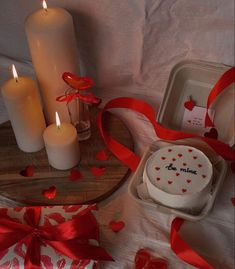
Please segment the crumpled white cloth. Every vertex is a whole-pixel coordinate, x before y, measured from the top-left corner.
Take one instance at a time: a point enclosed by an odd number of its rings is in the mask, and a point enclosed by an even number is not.
[[[97,87],[97,94],[105,101],[118,96],[129,96],[144,99],[158,109],[165,90],[171,68],[178,62],[185,59],[197,59],[234,65],[234,0],[118,0],[120,1],[95,0],[48,0],[48,5],[64,7],[70,11],[74,19],[80,57],[82,73],[91,76],[95,79]],[[102,233],[101,244],[108,249],[115,259],[116,263],[102,263],[101,269],[125,269],[133,268],[133,262],[136,251],[140,248],[146,247],[151,249],[154,255],[164,257],[169,261],[169,269],[189,269],[193,267],[179,260],[170,249],[169,242],[170,225],[174,216],[166,215],[138,205],[128,196],[127,189],[130,178],[117,192],[100,204],[100,219]],[[182,229],[182,235],[188,243],[214,264],[217,269],[234,269],[234,208],[230,200],[234,195],[234,182],[230,171],[217,200],[212,213],[202,221],[195,223],[186,222]],[[10,66],[13,62],[17,64],[19,74],[24,75],[34,76],[24,31],[24,21],[27,15],[40,7],[40,1],[24,0],[2,0],[0,10],[0,85],[11,76]],[[150,125],[141,117],[126,110],[114,111],[123,118],[128,125],[133,135],[137,152],[141,155],[146,146],[156,138]],[[109,220],[120,219],[125,220],[126,226],[122,231],[116,234],[108,229]],[[8,119],[4,105],[0,96],[0,123]]]

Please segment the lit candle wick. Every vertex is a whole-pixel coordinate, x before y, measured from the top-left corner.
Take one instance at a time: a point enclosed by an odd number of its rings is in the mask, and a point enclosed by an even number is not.
[[[43,4],[42,2],[43,7],[46,12],[48,11],[47,6],[47,4],[45,0],[43,0]]]
[[[18,82],[18,76],[14,63],[12,66],[12,70],[13,76],[16,82]]]
[[[59,112],[55,112],[56,116],[56,125],[58,130],[60,130],[61,122],[60,124],[60,119],[58,113]]]

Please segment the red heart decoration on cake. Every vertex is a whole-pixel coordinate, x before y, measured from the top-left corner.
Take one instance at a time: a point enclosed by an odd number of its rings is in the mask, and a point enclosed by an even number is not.
[[[48,189],[46,189],[42,191],[43,196],[48,199],[52,199],[55,198],[56,194],[56,187],[54,186],[52,186]]]
[[[190,101],[186,101],[184,104],[184,107],[189,110],[192,111],[195,105],[195,102],[191,100]]]
[[[201,168],[203,166],[200,164],[198,164],[198,167]]]
[[[175,161],[177,159],[173,158],[172,161]]]
[[[106,169],[105,167],[101,166],[99,167],[93,166],[91,169],[92,174],[97,177],[99,177],[103,175]]]
[[[161,157],[162,160],[165,160],[167,158],[165,157]]]
[[[107,149],[103,149],[105,150],[102,150],[98,152],[97,151],[96,158],[97,159],[103,161],[108,160],[109,156],[109,151]]]
[[[183,166],[186,166],[188,164],[184,163],[183,162]]]
[[[172,181],[168,181],[168,184],[172,184]]]
[[[82,178],[82,175],[79,170],[74,168],[74,169],[71,170],[70,173],[69,179],[72,181],[74,181],[78,180]]]
[[[193,156],[193,159],[197,159],[197,156]]]
[[[206,178],[206,175],[202,175],[203,178]]]
[[[188,184],[189,183],[192,181],[189,179],[186,180]]]
[[[110,229],[114,232],[118,232],[124,228],[125,224],[123,221],[110,221],[109,226]]]
[[[231,201],[234,206],[235,206],[235,197],[231,198]]]
[[[231,170],[234,174],[235,172],[235,162],[232,162],[230,165]]]
[[[209,132],[204,133],[204,137],[215,139],[219,138],[218,137],[218,133],[216,129],[215,128],[211,128]]]
[[[176,176],[179,176],[180,174],[181,173],[176,173]]]
[[[146,266],[149,261],[150,261],[151,257],[150,253],[146,250],[145,249],[141,249],[136,253],[135,260],[135,269],[142,269]]]
[[[178,157],[182,157],[183,155],[182,154],[178,154]]]
[[[190,152],[194,151],[192,149],[188,149],[188,152],[192,153]]]
[[[155,168],[157,171],[161,169],[159,167],[155,167]]]
[[[168,152],[171,152],[172,150],[173,149],[168,149]]]
[[[32,177],[34,174],[34,170],[33,166],[29,165],[30,166],[26,166],[25,169],[20,172],[20,176],[21,175],[25,177]]]
[[[160,179],[160,177],[157,177],[156,180],[159,181]]]
[[[182,191],[184,193],[188,190],[183,188]]]

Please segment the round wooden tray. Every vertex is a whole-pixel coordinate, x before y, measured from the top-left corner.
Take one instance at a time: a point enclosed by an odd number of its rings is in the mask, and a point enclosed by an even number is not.
[[[9,122],[0,125],[0,204],[1,202],[1,196],[27,205],[31,205],[82,204],[98,202],[106,198],[119,188],[128,176],[129,172],[128,168],[121,163],[117,158],[110,153],[109,159],[105,161],[96,160],[95,154],[105,148],[104,142],[101,138],[95,122],[97,113],[97,110],[93,110],[91,118],[92,126],[92,134],[90,139],[86,141],[80,142],[81,161],[78,168],[82,175],[82,179],[75,181],[69,180],[70,171],[60,171],[53,168],[48,164],[46,153],[44,149],[36,153],[24,153],[18,149],[11,126]],[[113,137],[123,144],[130,148],[134,148],[132,138],[128,130],[121,120],[110,113],[106,113],[104,117],[105,128]],[[55,186],[57,191],[55,199],[48,199],[43,196],[42,191],[52,186]],[[29,165],[33,165],[35,173],[33,177],[22,177],[19,172]],[[92,166],[104,166],[106,169],[103,175],[99,177],[95,177],[91,172]]]

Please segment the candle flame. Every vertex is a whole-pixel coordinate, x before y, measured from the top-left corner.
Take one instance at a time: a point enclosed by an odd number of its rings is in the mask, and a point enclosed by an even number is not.
[[[42,4],[44,9],[47,10],[47,4],[45,0],[43,0]]]
[[[18,75],[14,64],[12,66],[12,70],[13,76],[17,83],[18,79]]]
[[[59,130],[61,124],[60,119],[58,113],[59,112],[55,112],[56,116],[56,125]]]

